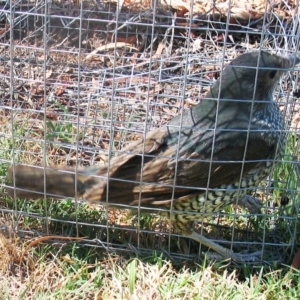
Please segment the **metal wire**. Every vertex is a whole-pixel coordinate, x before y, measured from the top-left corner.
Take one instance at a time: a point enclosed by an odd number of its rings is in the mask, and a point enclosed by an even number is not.
[[[277,8],[266,2],[266,7],[257,8],[257,19],[246,10],[240,12],[236,1],[228,1],[228,7],[216,5],[212,10],[199,8],[197,3],[191,2],[185,14],[176,5],[165,6],[156,4],[152,8],[140,6],[135,8],[118,2],[94,1],[80,2],[80,6],[59,1],[0,1],[0,45],[1,49],[0,68],[0,112],[1,124],[0,137],[1,169],[5,170],[10,164],[37,165],[46,170],[48,165],[65,165],[76,166],[76,171],[82,166],[109,166],[111,158],[120,153],[126,144],[145,136],[150,131],[164,125],[181,112],[200,102],[220,74],[222,67],[241,53],[257,50],[267,50],[281,55],[297,53],[299,46],[299,12],[285,3],[280,8],[286,12],[286,18],[280,17]],[[230,208],[217,214],[210,214],[201,221],[201,230],[219,243],[240,251],[263,249],[270,257],[269,261],[285,261],[298,241],[296,232],[299,197],[299,145],[297,141],[299,137],[300,107],[297,101],[298,81],[297,66],[281,82],[274,96],[280,105],[288,124],[287,132],[291,138],[284,157],[278,163],[269,179],[251,191],[252,195],[263,200],[263,214],[250,213],[239,208]],[[15,198],[12,204],[5,192],[6,179],[4,170],[1,177],[2,197],[0,209],[3,219],[1,226],[14,228],[21,234],[44,235],[59,234],[83,237],[82,245],[103,247],[109,251],[132,251],[141,255],[159,249],[173,259],[192,259],[199,254],[193,242],[189,242],[188,249],[184,254],[177,245],[178,234],[173,233],[168,221],[150,213],[150,221],[145,219],[138,205],[137,219],[130,228],[130,218],[123,212],[112,218],[109,210],[101,206],[101,212],[86,211],[80,199],[47,200],[45,195],[41,195],[43,202],[20,202]],[[280,205],[280,198],[289,197],[288,205]],[[140,185],[145,184],[141,174]],[[128,205],[122,205],[122,209],[132,207]],[[106,198],[107,205],[110,196],[108,192]],[[143,228],[145,222],[151,228]],[[174,177],[173,189],[177,188]],[[64,211],[71,215],[69,220]],[[147,247],[147,241],[153,248]]]

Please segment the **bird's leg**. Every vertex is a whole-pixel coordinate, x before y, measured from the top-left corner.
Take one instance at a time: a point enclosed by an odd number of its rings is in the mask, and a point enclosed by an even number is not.
[[[222,256],[222,259],[232,259],[235,261],[240,262],[240,257],[231,250],[224,247],[203,236],[202,234],[198,233],[194,227],[194,222],[189,221],[184,219],[180,216],[179,215],[180,220],[177,219],[176,223],[174,225],[174,230],[179,233],[183,234],[186,237],[190,238],[207,247],[213,250]],[[187,252],[186,249],[185,245],[182,247],[185,249],[185,253]]]
[[[174,226],[174,230],[179,233],[180,233],[213,250],[223,259],[231,259],[236,262],[240,263],[259,260],[261,258],[262,252],[257,250],[257,252],[244,254],[236,253],[232,250],[224,247],[200,234],[198,229],[194,228],[194,223],[189,220],[184,218],[182,215],[178,214],[175,218]],[[244,195],[238,202],[238,204],[245,207],[252,213],[261,213],[261,202],[256,198],[248,195]],[[213,256],[216,257],[216,255]]]
[[[211,249],[212,249],[220,255],[222,259],[231,259],[236,262],[239,263],[244,263],[248,261],[254,261],[258,260],[261,256],[262,255],[261,251],[256,251],[258,252],[244,254],[236,253],[232,250],[226,248],[207,238],[193,230],[191,234],[186,237],[188,237],[202,244]]]
[[[249,195],[244,195],[243,197],[239,198],[237,204],[244,207],[248,209],[248,211],[252,214],[260,214],[261,212],[262,204],[260,200],[256,198]]]

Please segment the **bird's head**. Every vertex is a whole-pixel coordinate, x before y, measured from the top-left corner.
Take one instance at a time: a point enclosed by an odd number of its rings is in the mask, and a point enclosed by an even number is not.
[[[239,56],[230,63],[223,71],[223,73],[219,80],[215,83],[210,92],[212,98],[241,100],[258,101],[256,100],[271,101],[273,98],[273,92],[282,75],[289,70],[296,64],[300,62],[300,58],[295,56],[283,57],[263,51],[259,52],[246,53]]]

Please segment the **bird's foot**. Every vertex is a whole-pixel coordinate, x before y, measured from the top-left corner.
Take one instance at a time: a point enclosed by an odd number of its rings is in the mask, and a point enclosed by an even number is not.
[[[237,203],[239,205],[248,209],[248,211],[252,214],[260,214],[261,212],[262,204],[260,200],[256,198],[249,195],[245,195],[239,199]]]
[[[227,258],[225,257],[221,254],[214,252],[206,252],[205,254],[209,259],[217,261],[222,261],[225,259],[230,259],[235,262],[239,264],[244,263],[256,262],[261,261],[262,255],[262,251],[258,251],[251,253],[234,253],[232,250],[232,255],[234,255],[230,258]],[[225,249],[230,251],[230,250],[225,248]]]
[[[218,260],[225,259],[230,259],[237,263],[243,263],[250,262],[261,261],[262,257],[262,252],[260,251],[256,251],[258,252],[244,254],[240,253],[236,253],[232,250],[226,248],[207,238],[201,235],[195,231],[193,231],[188,237],[198,242],[215,251],[216,253],[215,257],[214,258]],[[209,254],[209,257],[212,257],[212,254]]]

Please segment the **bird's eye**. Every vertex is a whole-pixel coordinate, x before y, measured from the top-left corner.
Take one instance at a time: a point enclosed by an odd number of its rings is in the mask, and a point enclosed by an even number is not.
[[[273,79],[275,76],[277,72],[277,70],[271,70],[268,75],[269,77],[269,78]]]

